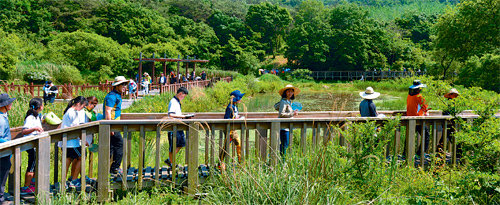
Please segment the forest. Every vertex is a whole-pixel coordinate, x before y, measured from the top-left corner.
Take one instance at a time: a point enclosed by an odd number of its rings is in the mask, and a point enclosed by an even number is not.
[[[206,69],[231,70],[244,74],[255,74],[260,67],[265,69],[285,67],[293,69],[307,69],[315,71],[336,70],[421,70],[437,77],[467,86],[477,86],[500,92],[500,48],[499,3],[495,0],[472,0],[466,1],[450,0],[269,0],[157,0],[1,0],[0,5],[0,80],[7,82],[26,83],[40,83],[49,79],[59,83],[95,83],[109,79],[116,75],[134,76],[138,65],[132,58],[138,58],[141,51],[147,58],[153,55],[172,58],[187,57],[211,60]],[[276,57],[285,59],[284,63],[274,64]]]

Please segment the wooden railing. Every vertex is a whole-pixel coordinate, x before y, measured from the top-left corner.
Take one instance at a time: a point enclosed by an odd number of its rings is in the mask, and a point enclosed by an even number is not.
[[[160,154],[169,150],[161,150],[161,139],[163,131],[173,131],[174,135],[173,150],[176,149],[175,136],[178,130],[187,131],[186,137],[187,141],[185,160],[188,166],[187,187],[187,194],[195,194],[199,183],[198,172],[200,143],[204,140],[204,163],[212,167],[219,162],[217,154],[223,146],[225,136],[231,131],[240,132],[242,150],[241,154],[244,161],[254,154],[263,161],[269,161],[272,166],[279,162],[279,129],[288,128],[292,134],[294,129],[300,129],[300,136],[290,135],[290,142],[294,141],[293,137],[300,137],[300,147],[289,147],[303,153],[317,150],[323,144],[331,142],[343,145],[349,144],[343,137],[332,131],[332,125],[340,125],[348,123],[361,123],[371,120],[381,124],[391,116],[402,112],[386,112],[388,118],[375,118],[355,117],[359,112],[323,112],[301,113],[295,118],[274,118],[277,113],[242,113],[247,119],[230,120],[222,119],[223,113],[198,113],[195,119],[183,120],[168,119],[164,113],[155,114],[147,113],[123,113],[122,120],[114,121],[99,121],[68,128],[54,130],[30,137],[16,139],[5,143],[0,143],[0,157],[14,155],[14,174],[9,181],[13,181],[13,191],[16,204],[20,204],[21,152],[35,147],[37,151],[36,186],[36,198],[38,202],[48,202],[51,168],[53,172],[53,183],[66,181],[66,161],[58,158],[57,142],[62,141],[62,156],[66,156],[67,150],[66,146],[67,140],[79,138],[84,142],[89,134],[98,134],[98,141],[99,145],[97,189],[98,201],[108,201],[111,189],[126,189],[134,187],[126,180],[127,175],[123,174],[121,183],[110,184],[109,178],[110,160],[110,132],[123,132],[124,141],[124,154],[122,164],[124,170],[131,165],[131,154],[132,146],[138,146],[138,168],[137,188],[141,189],[145,186],[155,185],[160,186]],[[408,166],[414,166],[414,156],[419,143],[424,144],[425,135],[417,139],[416,125],[432,125],[432,144],[430,152],[435,152],[439,136],[445,139],[445,149],[451,151],[452,163],[456,163],[456,146],[455,141],[447,142],[446,130],[450,128],[452,123],[450,116],[438,116],[438,112],[434,112],[435,116],[417,117],[402,117],[400,126],[406,126],[406,134],[401,135],[401,129],[397,128],[392,144],[386,147],[386,155],[396,155],[404,153]],[[147,132],[155,132],[155,179],[151,182],[146,183],[143,178],[144,156],[146,137]],[[139,145],[132,145],[132,132],[139,132]],[[478,117],[467,112],[462,115],[468,122]],[[86,163],[81,163],[81,176],[86,176]],[[171,182],[175,187],[176,177],[176,170],[171,173]],[[307,130],[312,130],[312,141],[308,143]],[[82,161],[85,162],[85,149],[82,145],[81,153]],[[250,136],[253,132],[255,137],[255,144],[250,144]],[[406,150],[400,149],[400,141],[404,139]],[[54,160],[50,160],[52,143],[54,147]],[[82,187],[86,186],[85,177],[82,177]],[[423,145],[421,147],[419,155],[424,156]],[[60,186],[60,191],[64,193],[66,186]],[[174,156],[172,167],[176,167]],[[442,131],[437,130],[439,126],[443,127]],[[59,160],[63,161],[59,167]]]
[[[415,76],[426,74],[422,72],[398,71],[313,71],[310,76],[317,80],[374,80],[394,78]]]
[[[110,92],[113,88],[111,85],[113,81],[107,81],[104,83],[100,83],[97,85],[83,84],[85,85],[75,85],[71,84],[57,85],[59,93],[56,96],[57,99],[72,99],[72,98],[80,95],[80,93],[86,90],[97,90],[105,92]],[[220,78],[218,77],[211,80],[199,81],[192,81],[181,83],[161,85],[162,84],[152,84],[150,90],[155,89],[159,89],[161,93],[164,92],[174,92],[180,87],[204,87],[209,86],[210,82],[214,83],[217,81],[223,81],[230,82],[232,79],[232,77],[228,77]],[[43,88],[44,85],[34,85],[32,82],[31,84],[17,85],[12,83],[10,84],[6,84],[0,85],[0,90],[8,93],[14,91],[25,93],[30,95],[33,97],[37,97],[42,98],[44,93]],[[127,86],[126,91],[123,95],[126,96],[128,91],[128,87]]]

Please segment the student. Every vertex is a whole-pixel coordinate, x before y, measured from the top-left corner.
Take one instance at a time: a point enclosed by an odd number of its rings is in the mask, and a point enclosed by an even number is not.
[[[4,93],[0,95],[0,143],[7,142],[11,140],[11,135],[8,117],[8,112],[12,107],[12,102],[17,98],[10,98],[9,95]],[[7,200],[4,197],[5,189],[5,185],[9,174],[10,166],[11,168],[10,156],[7,156],[0,158],[0,203],[1,203]]]
[[[226,108],[225,112],[224,119],[243,119],[244,117],[239,115],[238,107],[237,106],[241,101],[242,97],[246,94],[245,93],[241,93],[238,89],[230,93],[231,98],[230,102]],[[229,143],[234,142],[237,152],[238,161],[241,162],[241,142],[239,137],[237,133],[233,130],[231,130],[229,136],[226,136],[223,147],[219,155],[220,163],[223,164],[224,159],[228,153],[227,151],[227,147]],[[226,138],[229,137],[229,142],[227,145],[226,143],[228,139]]]
[[[298,115],[298,110],[293,110],[291,105],[296,96],[300,93],[299,89],[291,85],[288,85],[280,90],[279,89],[279,93],[281,97],[281,98],[280,102],[275,105],[275,107],[279,112],[278,117],[281,118],[292,118],[297,115]],[[280,149],[280,153],[283,158],[286,154],[286,151],[289,145],[289,129],[287,128],[285,129],[281,129],[280,132],[280,142],[281,140]]]
[[[364,100],[360,103],[359,108],[361,117],[377,117],[378,113],[377,113],[375,104],[373,103],[373,99],[374,99],[380,96],[380,93],[374,91],[372,87],[367,87],[365,91],[359,93],[360,95]]]
[[[129,94],[129,99],[137,99],[137,84],[132,80],[130,80],[130,82],[128,86]]]
[[[206,80],[207,79],[207,75],[205,71],[202,71],[201,76],[201,80]]]
[[[170,73],[170,84],[175,84],[177,80],[175,73],[172,71]]]
[[[84,114],[83,116],[84,116],[83,122],[86,123],[94,121],[102,120],[102,115],[98,114],[94,111],[95,106],[98,104],[98,100],[95,96],[91,96],[86,98],[88,102],[87,106],[85,106],[83,110]],[[91,145],[93,141],[93,135],[87,135],[87,145]]]
[[[145,74],[144,72],[144,77],[142,83],[142,84],[144,88],[144,95],[148,95],[149,93],[149,85],[151,81],[151,78],[147,72]]]
[[[104,119],[109,120],[120,120],[121,115],[121,111],[122,101],[121,95],[125,90],[129,82],[125,77],[121,76],[117,76],[112,84],[113,90],[107,94],[104,100],[103,107],[103,113]],[[122,161],[123,153],[123,139],[120,132],[110,132],[110,153],[113,157],[113,162],[110,167],[110,174],[121,174],[120,165]]]
[[[176,95],[170,100],[168,107],[168,113],[169,117],[180,119],[184,119],[192,117],[193,116],[187,115],[183,115],[181,109],[181,101],[187,96],[189,92],[188,91],[185,87],[180,87],[177,91]],[[183,131],[177,131],[176,143],[176,147],[175,154],[179,152],[181,148],[185,147],[186,142],[185,137],[185,135]],[[172,166],[171,164],[171,160],[169,159],[173,158],[173,132],[168,132],[169,148],[169,158],[168,158],[164,161],[167,165]]]
[[[428,106],[425,100],[421,94],[420,93],[422,89],[426,87],[426,85],[421,83],[420,80],[414,80],[412,85],[409,88],[409,94],[407,97],[407,116],[428,116]],[[430,137],[429,130],[427,126],[424,128],[425,136],[425,150],[427,150],[429,145]],[[416,130],[421,136],[422,134],[422,128],[421,124],[416,126]]]
[[[26,137],[34,136],[44,132],[42,125],[42,118],[40,113],[44,108],[42,99],[38,98],[32,98],[29,103],[29,108],[26,114],[22,134]],[[26,170],[24,187],[21,188],[21,194],[33,194],[35,191],[34,182],[32,182],[34,175],[36,163],[36,157],[34,148],[25,151],[28,153],[28,165]]]
[[[81,183],[77,176],[80,174],[81,166],[81,143],[79,139],[72,139],[67,141],[66,172],[68,172],[71,165],[71,173],[69,187],[80,187]],[[65,128],[75,126],[84,123],[81,115],[84,114],[80,112],[88,103],[87,99],[82,96],[78,96],[70,101],[64,111],[64,115],[62,121],[61,128]],[[62,142],[59,142],[59,147],[62,147]]]
[[[50,84],[53,82],[51,81],[47,81],[44,86],[43,89],[43,101],[45,106],[49,100],[48,93],[49,95],[50,89]]]
[[[57,86],[56,86],[51,82],[50,81],[50,85],[48,93],[48,99],[50,103],[54,103],[57,93],[58,95],[58,90]]]

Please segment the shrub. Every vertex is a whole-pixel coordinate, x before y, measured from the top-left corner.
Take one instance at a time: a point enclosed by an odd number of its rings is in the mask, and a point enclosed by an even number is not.
[[[74,84],[80,84],[85,83],[79,70],[73,66],[67,65],[60,65],[47,62],[29,61],[23,61],[17,65],[17,70],[19,75],[24,76],[24,80],[28,82],[32,82],[36,84],[40,84],[45,82],[47,80],[52,80],[54,83],[59,84],[71,83]]]
[[[312,71],[311,71],[307,69],[295,69],[291,74],[295,80],[313,80],[312,76],[311,78]]]

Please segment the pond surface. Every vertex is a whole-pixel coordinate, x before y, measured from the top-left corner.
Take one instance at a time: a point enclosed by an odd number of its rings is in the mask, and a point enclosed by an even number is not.
[[[293,102],[300,102],[303,107],[303,111],[355,111],[359,110],[359,104],[362,100],[358,93],[347,93],[341,92],[337,93],[315,92],[310,92],[308,93],[300,93]],[[279,94],[271,94],[268,93],[264,94],[258,94],[247,99],[240,107],[241,111],[245,111],[246,108],[248,112],[277,112],[274,109],[274,104],[280,100]],[[398,110],[405,109],[405,102],[403,102],[401,98],[388,95],[381,95],[380,97],[374,100],[378,110]]]

